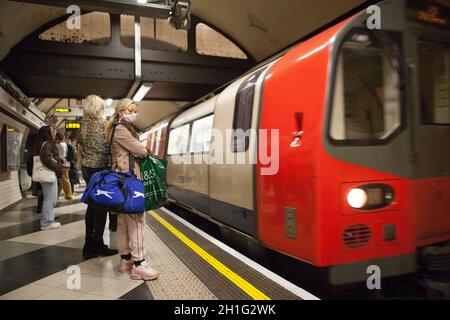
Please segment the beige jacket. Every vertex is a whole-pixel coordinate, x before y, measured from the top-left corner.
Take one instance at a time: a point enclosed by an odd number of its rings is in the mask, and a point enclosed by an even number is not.
[[[139,159],[147,158],[147,151],[144,145],[139,142],[124,125],[118,125],[116,128],[111,146],[112,164],[112,170],[118,172],[125,173],[129,171],[129,154],[131,153],[135,158],[135,163],[134,172],[138,179],[141,179],[140,164]]]

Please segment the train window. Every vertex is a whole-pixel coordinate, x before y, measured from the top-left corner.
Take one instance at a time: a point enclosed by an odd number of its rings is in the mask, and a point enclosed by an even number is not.
[[[233,136],[232,149],[235,152],[244,152],[248,149],[249,143],[249,136],[245,132],[251,128],[254,100],[255,88],[258,79],[265,69],[263,69],[255,73],[242,83],[237,92],[234,115],[233,128],[235,132]]]
[[[200,153],[209,152],[211,143],[213,122],[214,116],[213,115],[194,121],[192,131],[192,135],[190,147],[190,153]]]
[[[183,126],[178,128],[173,129],[170,131],[169,140],[168,155],[175,155],[186,154],[188,151],[188,142],[189,138],[190,124],[187,124]]]
[[[216,56],[230,58],[243,59],[247,59],[247,55],[237,46],[231,41],[210,27],[203,23],[199,23],[196,27],[196,50],[200,55]]]
[[[150,137],[150,150],[154,155],[155,147],[154,149],[155,134],[155,130],[153,130]]]
[[[156,144],[154,152],[155,155],[159,155],[160,151],[161,138],[162,128],[159,128],[156,133],[155,139],[156,143]]]
[[[346,39],[340,51],[337,65],[334,98],[331,116],[330,137],[336,141],[358,141],[365,144],[377,143],[391,136],[401,126],[401,97],[399,85],[399,74],[394,56],[388,52],[386,47],[382,46],[372,33],[366,32],[352,32]]]
[[[169,20],[156,19],[145,17],[140,17],[141,29],[141,35],[142,47],[143,49],[164,51],[176,51],[183,52],[187,51],[188,45],[188,38],[186,30],[177,30],[170,26]],[[128,15],[121,15],[121,41],[123,45],[130,48],[134,48],[134,37],[135,33],[134,26],[135,17]]]
[[[420,103],[423,123],[430,124],[450,124],[450,45],[426,40],[419,40],[419,46],[420,72],[419,76],[420,92]]]
[[[110,42],[111,34],[110,17],[108,13],[98,12],[92,12],[81,15],[81,28],[71,30],[67,28],[67,21],[65,20],[59,24],[52,27],[46,31],[39,35],[39,39],[47,41],[63,42],[68,43],[81,43],[101,45],[106,45]]]

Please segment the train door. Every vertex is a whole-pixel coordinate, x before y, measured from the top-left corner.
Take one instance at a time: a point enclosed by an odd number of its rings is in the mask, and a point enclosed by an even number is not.
[[[167,181],[170,198],[178,201],[184,205],[204,213],[208,213],[209,205],[209,195],[208,197],[209,185],[208,161],[215,104],[217,98],[215,97],[207,101],[183,112],[175,118],[170,127],[167,154],[168,165],[167,174]]]
[[[216,107],[214,125],[215,132],[210,153],[211,163],[209,167],[210,185],[210,208],[209,213],[211,217],[252,236],[256,236],[256,214],[254,206],[254,170],[256,162],[257,142],[257,134],[256,129],[258,125],[260,94],[265,73],[268,69],[264,67],[251,74],[238,80],[223,91],[219,96]]]
[[[450,102],[450,7],[427,2],[409,1],[407,56],[414,67],[411,71],[412,96],[415,112],[414,135],[414,156],[415,168],[412,183],[412,207],[416,214],[417,241],[418,247],[450,240]]]

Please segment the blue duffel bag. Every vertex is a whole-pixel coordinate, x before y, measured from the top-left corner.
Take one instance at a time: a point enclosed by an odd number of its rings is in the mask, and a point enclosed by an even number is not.
[[[120,213],[142,213],[145,209],[145,205],[144,186],[142,181],[138,180],[132,172],[124,173],[115,172],[107,170],[103,170],[94,174],[89,181],[87,187],[82,196],[81,201],[87,204],[98,208],[102,210]]]

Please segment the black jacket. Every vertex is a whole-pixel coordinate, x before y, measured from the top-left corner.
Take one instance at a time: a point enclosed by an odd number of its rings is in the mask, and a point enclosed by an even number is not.
[[[55,172],[58,177],[61,177],[62,173],[63,166],[63,162],[58,153],[53,150],[50,143],[46,142],[45,142],[42,148],[40,153],[40,157],[41,161],[46,167]]]

